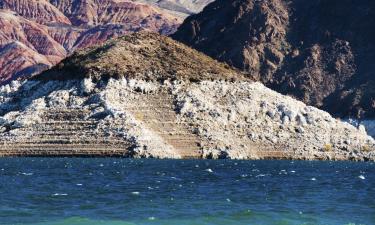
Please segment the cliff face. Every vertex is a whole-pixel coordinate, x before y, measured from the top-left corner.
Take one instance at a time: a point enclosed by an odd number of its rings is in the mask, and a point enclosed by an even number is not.
[[[288,159],[298,159],[375,160],[375,141],[367,135],[362,126],[358,128],[334,119],[329,114],[291,98],[282,95],[246,78],[239,72],[167,37],[146,33],[137,33],[111,41],[99,47],[78,51],[51,69],[26,81],[15,81],[0,88],[0,156],[11,155],[87,155],[174,158],[214,158],[259,159],[269,158]]]
[[[147,30],[164,34],[168,34],[176,30],[182,19],[163,10],[150,5],[142,4],[126,0],[119,1],[113,0],[94,0],[90,1],[82,0],[5,0],[0,2],[0,49],[10,49],[5,46],[17,46],[21,43],[23,47],[19,47],[7,52],[0,52],[0,60],[4,66],[0,68],[0,84],[7,82],[14,77],[29,76],[55,64],[75,50],[102,43],[109,39],[124,35],[134,31]]]
[[[173,36],[177,40],[181,41],[219,60],[224,61],[244,71],[274,89],[282,93],[291,95],[307,103],[327,110],[337,116],[344,117],[371,118],[375,117],[374,71],[375,33],[373,29],[375,25],[375,5],[374,1],[334,0],[325,1],[281,0],[268,0],[264,1],[248,0],[235,0],[231,1],[217,0],[206,7],[203,12],[188,18]]]

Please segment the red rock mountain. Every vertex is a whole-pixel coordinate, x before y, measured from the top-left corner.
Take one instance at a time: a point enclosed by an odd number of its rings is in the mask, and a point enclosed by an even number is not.
[[[270,87],[285,94],[289,94],[307,103],[324,109],[339,117],[375,118],[375,1],[371,0],[270,0],[217,0],[210,4],[200,13],[187,18],[172,37],[209,55],[219,60],[224,61],[244,71],[263,82]]]
[[[130,32],[145,30],[166,34],[174,32],[182,21],[181,18],[155,6],[134,2],[130,0],[0,0],[0,83],[4,83],[15,77],[29,76],[56,64],[76,49],[83,48],[102,43],[108,39],[124,35]]]

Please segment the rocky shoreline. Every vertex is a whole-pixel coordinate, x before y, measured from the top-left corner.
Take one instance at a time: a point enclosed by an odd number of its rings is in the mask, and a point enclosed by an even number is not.
[[[367,134],[363,126],[356,127],[348,123],[335,119],[328,113],[271,90],[262,84],[243,77],[242,73],[237,71],[169,38],[149,33],[138,33],[114,40],[95,48],[76,52],[53,68],[29,80],[16,81],[0,87],[0,156],[114,156],[144,158],[273,159],[337,160],[375,161],[375,140]]]
[[[267,88],[260,83],[244,81],[231,82],[225,81],[204,81],[197,83],[186,81],[166,81],[162,83],[132,79],[111,79],[106,83],[94,83],[87,78],[82,80],[58,81],[27,81],[23,83],[14,82],[0,88],[1,103],[0,132],[0,156],[112,156],[158,158],[263,159],[336,160],[375,161],[375,141],[367,135],[363,127],[357,128],[345,122],[338,121],[325,112],[288,97],[282,95]]]

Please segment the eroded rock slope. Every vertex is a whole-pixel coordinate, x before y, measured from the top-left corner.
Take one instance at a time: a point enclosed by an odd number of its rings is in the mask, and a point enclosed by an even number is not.
[[[77,49],[80,49],[102,43],[109,39],[119,37],[134,31],[147,30],[167,34],[174,32],[182,21],[180,17],[154,6],[126,0],[84,0],[1,0],[0,5],[0,65],[0,84],[22,76],[29,76],[37,73],[57,63]],[[8,51],[11,47],[13,51]]]
[[[208,5],[201,13],[188,17],[172,37],[219,60],[235,66],[261,81],[269,87],[282,93],[292,95],[308,104],[324,109],[339,117],[350,117],[362,119],[375,118],[375,67],[375,30],[375,2],[370,0],[358,1],[350,0],[307,1],[303,0],[218,0]]]
[[[16,81],[0,88],[0,155],[87,155],[172,158],[220,158],[253,159],[271,158],[357,160],[375,160],[375,141],[366,134],[362,126],[358,128],[335,119],[325,112],[270,90],[260,83],[244,78],[241,73],[202,54],[170,39],[156,34],[138,33],[109,42],[103,46],[79,52],[68,58],[50,70],[29,80],[20,82]]]

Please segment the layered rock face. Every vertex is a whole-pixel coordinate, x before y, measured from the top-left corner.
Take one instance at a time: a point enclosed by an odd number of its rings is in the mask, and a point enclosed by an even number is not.
[[[134,0],[137,1],[155,5],[161,8],[166,9],[182,17],[186,17],[192,14],[194,14],[198,13],[203,10],[204,7],[210,3],[214,1],[215,0]]]
[[[217,0],[206,7],[201,13],[189,17],[172,37],[209,55],[219,60],[224,61],[246,72],[275,90],[285,94],[291,95],[307,103],[324,109],[340,117],[375,118],[375,82],[373,73],[375,62],[375,33],[373,28],[375,24],[375,5],[374,1],[334,0],[325,1],[281,0],[267,0],[263,1],[251,0]]]
[[[0,49],[0,63],[5,66],[0,67],[0,84],[21,76],[29,76],[46,69],[60,61],[75,50],[102,43],[109,39],[118,37],[135,31],[146,30],[167,34],[174,32],[182,21],[180,17],[153,6],[126,0],[119,1],[113,0],[60,0],[5,0],[0,2]],[[5,51],[11,48],[13,51]]]
[[[328,113],[306,105],[292,98],[281,95],[267,88],[260,83],[244,78],[241,73],[202,54],[170,39],[156,34],[139,33],[111,41],[100,47],[78,52],[51,69],[29,80],[20,82],[15,81],[0,88],[0,155],[87,155],[172,158],[215,158],[260,159],[266,158],[299,159],[375,160],[375,141],[367,135],[362,126],[357,128],[349,124],[334,119]]]

